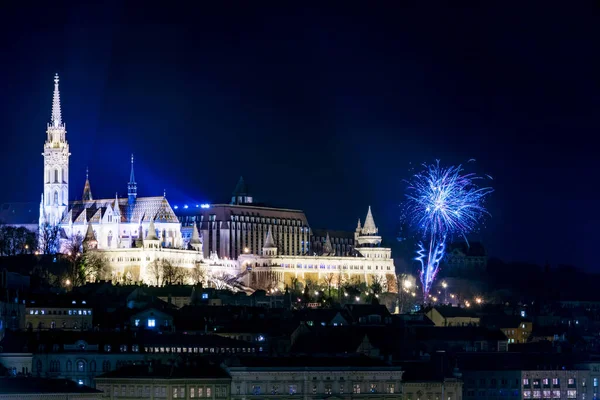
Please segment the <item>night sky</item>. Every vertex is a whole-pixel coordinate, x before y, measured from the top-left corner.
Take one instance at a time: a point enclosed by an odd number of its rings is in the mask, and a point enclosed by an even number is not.
[[[382,6],[358,7],[353,2],[327,2],[330,8],[292,8],[289,2],[263,3],[263,8],[223,1],[217,10],[200,1],[195,8],[174,7],[179,2],[161,2],[161,8],[150,8],[147,3],[104,2],[100,5],[52,2],[23,6],[7,1],[0,6],[0,75],[2,80],[0,104],[3,144],[1,164],[3,182],[0,201],[39,201],[42,190],[42,153],[46,125],[50,118],[54,72],[60,73],[63,117],[72,154],[70,161],[70,199],[80,198],[88,166],[94,197],[126,196],[130,152],[135,154],[139,195],[161,195],[165,189],[171,204],[227,201],[240,175],[244,176],[257,200],[279,206],[304,209],[312,228],[354,229],[358,217],[363,218],[369,204],[387,243],[397,241],[400,211],[410,167],[439,159],[445,164],[478,160],[469,168],[493,176],[495,191],[487,204],[492,216],[474,239],[483,241],[491,254],[506,260],[573,264],[597,271],[598,228],[598,138],[600,131],[600,12],[597,2],[569,2],[569,8],[553,8],[545,1],[526,9],[520,1],[504,7],[422,8]]]

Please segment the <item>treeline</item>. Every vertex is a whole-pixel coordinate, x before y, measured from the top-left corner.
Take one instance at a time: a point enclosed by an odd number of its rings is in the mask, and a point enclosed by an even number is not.
[[[25,254],[30,254],[36,251],[38,244],[38,239],[36,234],[23,227],[16,227],[8,225],[4,225],[0,224],[0,256],[11,256]]]

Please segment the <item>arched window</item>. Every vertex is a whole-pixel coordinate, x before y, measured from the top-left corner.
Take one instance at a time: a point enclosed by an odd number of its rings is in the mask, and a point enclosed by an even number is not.
[[[85,372],[85,362],[82,360],[78,360],[77,363],[77,372]]]
[[[41,374],[42,370],[42,364],[41,360],[37,360],[36,365],[36,369],[38,374]]]
[[[90,370],[91,372],[95,372],[96,370],[96,363],[93,359],[90,363]]]
[[[59,174],[58,169],[55,169],[54,174],[54,182],[57,183],[59,182]]]
[[[58,205],[58,193],[56,190],[54,193],[54,205]]]
[[[69,359],[66,364],[66,368],[67,372],[71,372],[72,370],[72,363]]]
[[[67,182],[67,175],[66,170],[64,167],[62,170],[62,182],[65,183]]]
[[[112,236],[112,231],[109,231],[107,238],[107,244],[110,249],[112,243],[112,239],[113,235]]]
[[[111,364],[109,360],[105,360],[104,362],[103,360],[102,371],[105,372],[109,372],[111,369]]]

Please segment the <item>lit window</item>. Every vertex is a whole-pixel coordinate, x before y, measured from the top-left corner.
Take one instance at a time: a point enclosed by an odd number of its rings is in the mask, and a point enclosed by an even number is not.
[[[195,387],[191,387],[190,390],[190,398],[195,398]]]
[[[79,379],[78,382],[79,385],[83,385],[83,380]]]
[[[377,384],[375,383],[371,383],[370,386],[370,392],[373,393],[377,393]]]
[[[252,388],[252,394],[255,395],[259,395],[260,393],[260,385],[254,385]]]
[[[139,319],[135,319],[134,324],[137,328],[138,325],[139,327],[140,321]]]
[[[593,378],[593,385],[594,387],[598,387],[598,378]]]
[[[155,323],[155,319],[148,319],[147,324],[148,327],[155,327],[156,321]]]
[[[289,385],[289,394],[292,395],[297,393],[297,385]]]
[[[211,397],[211,389],[212,388],[208,387],[206,389],[206,397]]]
[[[577,398],[577,391],[575,390],[567,390],[567,398],[569,399],[573,399]]]
[[[395,384],[391,383],[393,384],[388,384],[388,393],[390,394],[394,394],[395,392]]]
[[[354,384],[353,387],[353,393],[356,394],[360,394],[361,390],[360,392],[360,384]]]
[[[202,293],[202,299],[208,299],[208,293]]]

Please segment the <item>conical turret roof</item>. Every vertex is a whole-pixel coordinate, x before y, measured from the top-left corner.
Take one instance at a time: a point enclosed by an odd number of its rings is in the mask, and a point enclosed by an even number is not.
[[[271,228],[270,226],[266,236],[265,242],[263,246],[265,248],[276,248],[271,232]]]
[[[86,234],[84,240],[86,242],[90,241],[94,241],[96,240],[94,232],[92,226],[91,222],[88,222]]]
[[[194,223],[193,227],[192,238],[191,236],[190,244],[201,244],[199,233],[196,223]]]
[[[248,189],[243,177],[241,175],[236,186],[233,192],[234,197],[235,196],[244,195],[248,194]]]
[[[332,253],[333,251],[333,246],[332,246],[330,238],[329,233],[327,233],[325,242],[323,245],[323,255],[327,255]]]
[[[150,222],[148,230],[148,233],[145,239],[143,240],[159,240],[156,234],[156,229],[154,224],[154,220],[152,219]]]
[[[372,217],[371,207],[369,206],[367,215],[363,226],[361,232],[364,235],[373,235],[378,233],[378,230],[374,222],[373,215]]]

